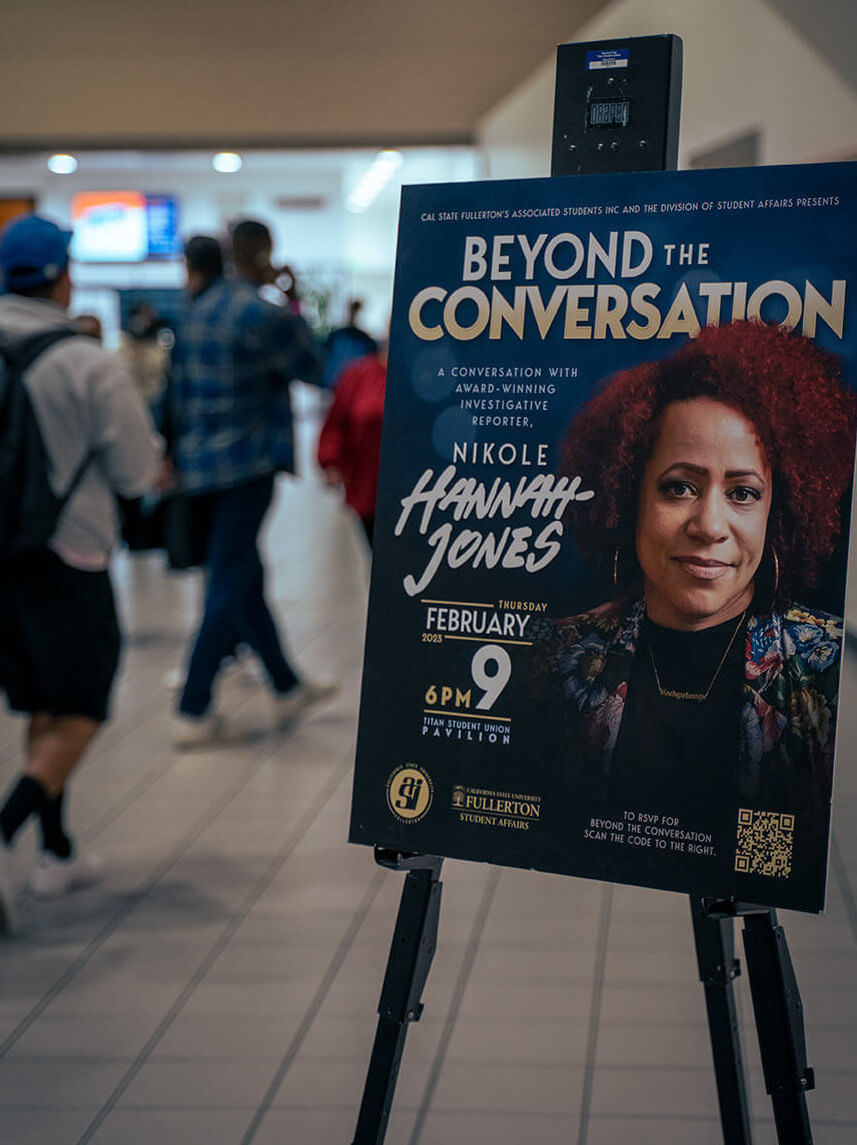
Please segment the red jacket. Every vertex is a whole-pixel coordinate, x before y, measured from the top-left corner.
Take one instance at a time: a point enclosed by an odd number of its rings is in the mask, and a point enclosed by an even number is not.
[[[318,462],[323,469],[334,468],[341,472],[347,502],[363,519],[374,518],[380,450],[381,429],[386,380],[386,366],[373,354],[358,360],[342,371],[331,406],[321,431],[318,448]]]

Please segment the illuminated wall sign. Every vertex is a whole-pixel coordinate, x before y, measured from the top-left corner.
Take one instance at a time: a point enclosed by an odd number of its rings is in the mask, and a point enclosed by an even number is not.
[[[84,262],[134,262],[146,260],[149,250],[149,241],[146,197],[143,193],[134,191],[79,192],[72,198],[72,221],[74,235],[71,246],[72,259]]]

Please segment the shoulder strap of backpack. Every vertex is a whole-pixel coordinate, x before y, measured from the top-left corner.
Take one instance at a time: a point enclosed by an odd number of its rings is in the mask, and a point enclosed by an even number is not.
[[[78,337],[77,333],[74,329],[63,327],[41,332],[1,348],[0,351],[8,367],[22,374],[46,351],[53,345],[70,337]]]
[[[30,368],[41,355],[54,345],[68,338],[78,336],[77,331],[66,326],[38,333],[7,346],[0,347],[0,353],[6,364],[7,369],[14,371],[20,377]],[[59,501],[60,508],[64,507],[70,499],[95,456],[95,451],[89,451],[84,457],[75,471],[69,485]]]
[[[94,450],[90,450],[84,457],[75,471],[69,485],[59,500],[59,504],[61,509],[65,507],[71,498],[91,464],[97,455]]]

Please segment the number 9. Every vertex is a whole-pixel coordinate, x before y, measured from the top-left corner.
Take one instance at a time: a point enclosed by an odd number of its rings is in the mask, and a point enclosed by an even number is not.
[[[471,665],[471,674],[476,685],[485,692],[476,705],[477,709],[489,711],[509,681],[511,674],[511,660],[507,651],[499,645],[491,644],[481,646],[474,654]],[[491,663],[496,664],[496,670],[490,674],[486,672],[486,666]]]

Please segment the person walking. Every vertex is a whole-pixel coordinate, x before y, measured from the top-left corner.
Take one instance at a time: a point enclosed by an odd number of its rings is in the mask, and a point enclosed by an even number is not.
[[[353,298],[348,303],[348,316],[346,324],[331,331],[325,343],[326,356],[323,379],[324,388],[335,390],[345,369],[355,361],[378,352],[379,344],[375,339],[359,326],[359,317],[363,307],[363,299]]]
[[[0,345],[8,380],[16,362],[49,468],[51,490],[60,501],[48,542],[0,556],[0,681],[11,709],[28,715],[24,765],[0,806],[0,933],[13,930],[14,897],[8,849],[31,816],[40,820],[41,844],[30,880],[36,895],[57,896],[94,877],[94,863],[69,835],[63,819],[68,779],[108,715],[111,690],[120,654],[120,635],[107,565],[117,534],[116,494],[138,496],[154,482],[160,461],[159,442],[126,370],[93,339],[79,335],[68,312],[71,296],[69,249],[71,233],[45,218],[32,214],[11,221],[0,236],[0,271],[6,293],[0,299]],[[16,431],[4,421],[3,435]],[[16,443],[4,439],[3,445],[14,451]]]
[[[332,683],[300,680],[285,654],[264,594],[265,574],[258,548],[258,534],[272,500],[276,470],[291,467],[292,431],[287,384],[296,377],[313,383],[320,373],[321,356],[306,322],[259,297],[258,289],[270,266],[270,237],[266,251],[255,245],[251,266],[236,260],[237,282],[224,278],[220,245],[209,236],[195,236],[185,246],[190,303],[177,333],[165,402],[165,423],[179,489],[196,504],[207,520],[206,589],[202,621],[193,644],[184,685],[173,721],[173,743],[184,748],[216,740],[222,734],[222,721],[213,704],[214,685],[223,662],[239,643],[246,645],[261,659],[274,693],[274,717],[280,727],[332,693]]]
[[[370,548],[373,542],[383,412],[386,386],[386,343],[375,353],[361,358],[344,368],[319,437],[317,458],[328,485],[344,487],[346,504],[358,515]]]

